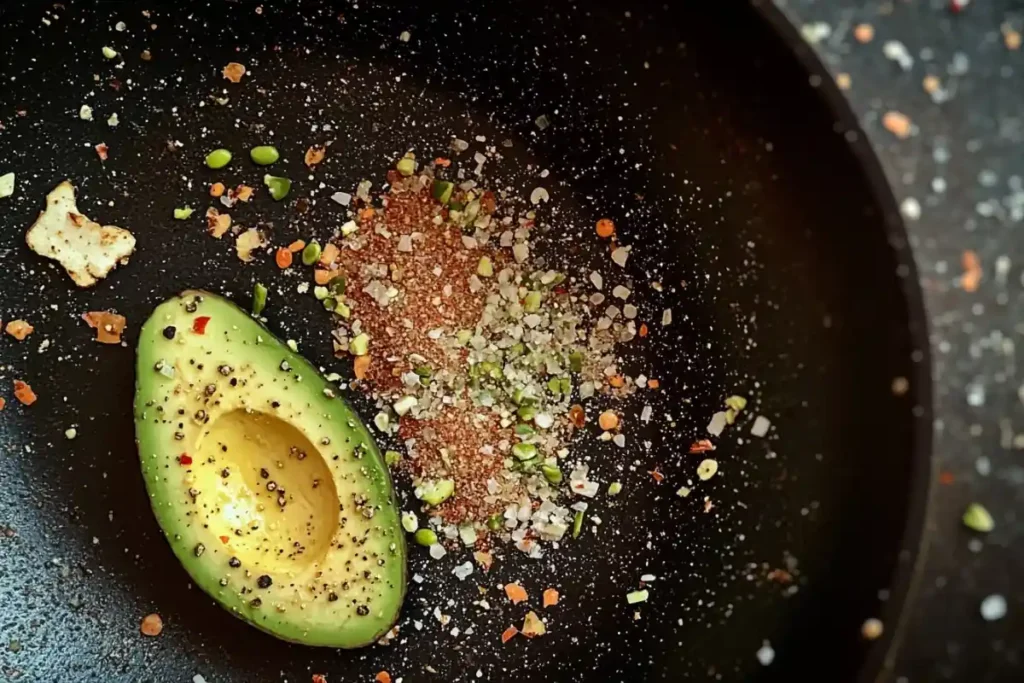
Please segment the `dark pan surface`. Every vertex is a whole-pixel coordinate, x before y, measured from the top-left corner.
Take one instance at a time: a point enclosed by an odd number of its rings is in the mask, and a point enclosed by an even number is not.
[[[889,641],[861,642],[861,621],[880,615],[894,628],[917,541],[928,448],[927,358],[912,263],[898,261],[901,231],[888,195],[846,112],[831,109],[802,66],[756,12],[742,3],[639,3],[628,13],[614,3],[314,3],[94,3],[65,1],[61,7],[4,2],[0,16],[6,58],[0,65],[0,172],[18,172],[17,195],[0,202],[1,318],[27,318],[37,329],[27,341],[0,340],[0,392],[9,401],[0,423],[0,679],[90,681],[305,681],[322,672],[331,681],[370,681],[381,668],[407,681],[850,680],[878,663]],[[412,147],[425,158],[445,152],[453,136],[471,140],[512,141],[494,177],[524,197],[549,168],[551,259],[579,272],[603,254],[586,247],[595,218],[611,215],[634,250],[628,273],[639,286],[658,279],[664,292],[644,288],[641,309],[650,321],[671,305],[675,323],[625,357],[631,368],[654,368],[667,390],[631,404],[633,422],[646,401],[657,416],[623,451],[589,440],[578,445],[602,481],[623,480],[624,495],[591,506],[604,524],[534,562],[507,549],[490,575],[459,582],[450,573],[465,554],[433,562],[417,551],[399,638],[392,645],[355,652],[317,650],[279,642],[235,620],[189,583],[152,519],[137,467],[131,412],[134,334],[156,302],[188,286],[223,291],[245,306],[254,281],[273,282],[268,324],[322,366],[343,370],[330,354],[329,325],[311,298],[294,293],[300,276],[280,277],[268,256],[243,267],[228,243],[210,239],[199,224],[172,221],[172,208],[207,206],[204,153],[220,145],[241,151],[271,139],[285,154],[280,170],[297,181],[289,202],[275,204],[262,195],[239,221],[264,224],[276,244],[332,233],[343,214],[327,197],[368,177],[378,185],[393,159]],[[99,221],[132,228],[140,244],[130,263],[90,291],[77,291],[59,268],[30,254],[22,238],[49,190],[66,177],[79,187],[79,208]],[[674,495],[696,466],[686,449],[727,395],[751,394],[752,412],[772,419],[769,439],[751,439],[748,422],[724,435],[718,453],[722,473],[686,500]],[[498,585],[514,580],[563,593],[544,638],[500,645],[500,632],[526,612],[501,598]],[[79,314],[112,307],[128,317],[127,348],[95,345]],[[333,139],[328,159],[312,180],[301,162],[305,148]],[[623,598],[647,572],[658,576],[637,618]],[[27,379],[41,396],[30,409],[11,401],[11,379]],[[159,639],[143,640],[137,622],[155,610],[167,623]],[[240,86],[219,77],[227,61],[241,61],[252,70]],[[258,186],[262,171],[236,162],[227,179]],[[767,640],[776,654],[767,668],[754,656]],[[123,69],[100,54],[106,44],[125,55]],[[796,580],[785,586],[766,576],[787,567]],[[893,396],[896,377],[910,379],[909,394]],[[77,118],[84,102],[94,107],[96,122]],[[106,164],[92,150],[100,141],[111,147]],[[656,467],[668,478],[658,487],[647,472]],[[485,587],[491,610],[474,606]]]

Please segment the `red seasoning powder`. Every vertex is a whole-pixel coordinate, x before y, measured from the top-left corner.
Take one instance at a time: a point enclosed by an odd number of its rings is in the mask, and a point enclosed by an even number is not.
[[[403,192],[388,194],[386,208],[360,223],[360,249],[341,248],[338,263],[347,278],[346,300],[352,303],[352,314],[372,340],[371,351],[372,360],[366,379],[379,390],[388,391],[401,388],[400,374],[414,368],[408,357],[414,353],[423,357],[432,368],[454,370],[452,355],[428,336],[428,331],[442,328],[449,334],[460,329],[472,328],[480,318],[485,303],[483,293],[471,294],[467,279],[476,272],[479,257],[492,250],[468,250],[463,246],[461,230],[449,224],[435,225],[432,221],[438,205],[428,192]],[[373,296],[364,289],[377,279],[393,281],[401,293],[385,307],[380,306]],[[412,251],[396,250],[395,236],[408,236]]]

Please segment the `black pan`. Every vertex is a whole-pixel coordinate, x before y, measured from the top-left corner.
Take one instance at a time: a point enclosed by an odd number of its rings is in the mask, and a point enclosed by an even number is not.
[[[818,63],[794,54],[795,33],[773,9],[740,2],[567,2],[180,2],[122,3],[65,0],[62,4],[7,1],[0,8],[0,172],[17,171],[17,194],[1,202],[3,319],[27,318],[37,329],[25,343],[3,338],[0,431],[0,679],[36,681],[271,681],[371,681],[382,668],[407,681],[870,680],[893,642],[919,539],[928,471],[930,405],[926,337],[914,270],[892,197],[853,118]],[[132,437],[133,347],[139,327],[157,302],[187,287],[223,292],[245,306],[254,281],[273,282],[268,325],[326,368],[348,371],[331,353],[329,325],[313,299],[293,293],[300,279],[280,276],[267,255],[248,267],[198,225],[171,219],[175,206],[206,207],[204,153],[219,145],[240,150],[271,140],[285,153],[281,171],[297,180],[289,200],[277,205],[263,194],[251,210],[276,243],[332,233],[342,215],[328,195],[383,176],[395,158],[410,148],[427,157],[446,152],[453,136],[473,141],[479,134],[504,147],[501,180],[525,197],[543,168],[565,235],[547,234],[551,259],[578,266],[593,255],[572,236],[601,216],[612,216],[634,249],[628,272],[639,283],[658,278],[666,287],[641,301],[647,316],[671,305],[676,322],[626,362],[656,369],[665,387],[652,407],[675,418],[632,434],[630,453],[583,445],[599,478],[623,480],[625,494],[592,507],[605,523],[537,562],[506,549],[489,577],[460,583],[450,574],[458,555],[434,562],[414,548],[410,571],[424,580],[411,583],[396,642],[347,653],[282,643],[233,618],[187,580],[150,514]],[[22,238],[49,190],[66,177],[75,183],[86,215],[134,230],[140,244],[130,263],[89,291],[78,290],[57,266],[30,253]],[[768,439],[729,430],[718,445],[721,474],[701,490],[715,505],[673,493],[695,467],[685,450],[727,395],[749,393],[753,411],[772,420]],[[514,580],[557,587],[564,596],[544,638],[500,644],[500,632],[524,612],[497,598],[497,585]],[[113,307],[130,320],[124,348],[96,345],[79,315]],[[329,139],[335,145],[312,181],[301,163],[304,149]],[[658,576],[639,614],[622,599],[646,572]],[[11,400],[11,380],[27,379],[41,397],[29,409]],[[160,612],[167,626],[156,640],[139,635],[139,620]],[[887,632],[874,643],[861,639],[860,625],[868,617],[882,618]],[[246,63],[251,74],[238,86],[220,78],[228,61]],[[232,180],[257,185],[262,172],[241,163]],[[490,590],[492,611],[477,610],[478,584]],[[124,66],[101,55],[103,45],[122,53]],[[96,111],[93,123],[77,118],[84,102]],[[894,378],[909,380],[906,394],[893,395]],[[92,148],[103,141],[111,150],[104,164]],[[436,606],[453,620],[443,628],[432,614]],[[657,467],[668,479],[660,486],[646,473]]]

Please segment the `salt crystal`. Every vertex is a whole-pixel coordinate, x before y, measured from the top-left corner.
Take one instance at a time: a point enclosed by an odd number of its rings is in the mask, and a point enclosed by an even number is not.
[[[546,115],[539,115],[535,120],[535,124],[538,129],[543,130],[550,126],[550,121]]]
[[[632,320],[636,318],[638,314],[638,310],[636,306],[632,304],[625,304],[622,309],[624,317],[630,320]]]
[[[656,579],[655,575],[651,574],[643,574],[640,579],[642,582],[649,583],[654,582]]]
[[[625,267],[631,248],[627,246],[625,247],[618,247],[612,251],[611,258],[615,264],[621,267]]]
[[[543,202],[549,201],[550,197],[546,189],[542,187],[537,187],[531,192],[530,201],[533,205],[537,205]]]
[[[529,246],[525,243],[518,243],[513,248],[513,255],[517,263],[523,263],[528,258],[529,252]]]
[[[460,581],[464,580],[473,574],[474,568],[472,562],[466,562],[453,568],[452,572]]]
[[[1002,595],[994,594],[985,598],[980,605],[980,611],[984,620],[989,621],[995,621],[1003,618],[1007,612],[1007,601]]]
[[[767,434],[771,424],[769,420],[763,416],[758,415],[751,429],[751,433],[753,436],[762,437]]]
[[[891,40],[886,42],[883,46],[883,54],[888,59],[897,62],[904,71],[910,70],[913,66],[914,60],[903,43],[895,40]]]
[[[653,412],[653,408],[649,405],[645,405],[641,413],[640,418],[642,422],[649,422],[652,416]]]
[[[769,666],[774,660],[775,653],[768,640],[764,640],[761,648],[757,651],[756,655],[759,662],[764,666]]]
[[[351,203],[352,195],[348,193],[339,191],[331,195],[331,199],[337,203],[343,206],[347,206]]]
[[[672,308],[664,309],[662,316],[661,321],[662,326],[667,326],[671,324],[672,320]]]
[[[593,270],[590,274],[589,278],[594,287],[599,290],[603,288],[603,278],[599,272]]]
[[[402,31],[399,36],[399,41],[408,43],[411,38],[411,33],[408,31]]]
[[[201,675],[199,674],[195,674],[192,679],[193,683],[206,683],[206,679]]]
[[[613,443],[621,448],[625,446],[626,438],[624,434],[620,433],[613,436]]]
[[[727,417],[725,411],[719,411],[714,414],[707,427],[707,432],[713,436],[719,436],[724,429],[727,423]]]
[[[612,295],[620,299],[625,300],[630,296],[631,292],[629,289],[621,285],[618,285],[613,288]]]
[[[431,545],[429,549],[429,554],[432,559],[438,560],[442,558],[446,555],[446,549],[441,545],[436,543]]]
[[[397,251],[408,253],[413,251],[412,239],[410,235],[402,235],[399,239],[397,247]]]

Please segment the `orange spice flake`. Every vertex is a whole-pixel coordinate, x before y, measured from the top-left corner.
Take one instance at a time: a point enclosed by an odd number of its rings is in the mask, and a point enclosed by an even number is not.
[[[222,70],[223,77],[233,83],[239,83],[246,72],[246,67],[240,63],[234,62],[230,62]]]
[[[509,600],[516,604],[526,601],[528,599],[528,595],[526,591],[518,582],[504,585],[504,590]]]
[[[513,638],[519,633],[518,629],[514,626],[510,626],[502,633],[501,638],[503,644],[506,643]]]
[[[5,329],[9,335],[20,341],[24,340],[29,335],[34,331],[34,327],[25,321],[20,319],[11,321],[8,323]]]
[[[159,636],[162,631],[163,627],[162,619],[159,614],[154,613],[144,616],[140,624],[140,630],[142,634],[151,637]]]
[[[962,256],[962,265],[964,272],[961,279],[961,284],[963,289],[968,292],[973,292],[977,290],[983,274],[979,258],[975,252],[971,250],[965,250]]]
[[[275,256],[275,262],[278,267],[283,270],[289,268],[293,261],[293,252],[287,248],[282,247],[277,249]]]
[[[6,400],[4,398],[0,397],[0,411],[1,411],[5,408],[6,404]]]
[[[883,126],[891,133],[901,140],[910,137],[912,130],[912,124],[910,118],[906,115],[898,111],[889,111],[884,114],[882,120]]]
[[[557,590],[553,588],[549,588],[544,591],[543,596],[543,607],[547,608],[558,604],[560,596]]]
[[[20,380],[14,380],[14,394],[18,401],[27,406],[31,405],[36,402],[37,396],[30,386],[26,383]]]
[[[392,679],[390,675],[387,671],[383,670],[378,672],[375,678],[376,683],[392,683]]]
[[[599,237],[604,238],[611,238],[615,233],[615,224],[611,219],[603,218],[596,222],[596,231]]]
[[[226,188],[224,184],[219,182],[211,184],[209,191],[210,196],[216,198],[221,197],[224,193]]]
[[[326,150],[325,146],[311,146],[306,151],[304,159],[306,165],[311,168],[322,162],[325,156]]]
[[[855,27],[853,33],[856,40],[863,44],[870,43],[874,36],[874,29],[871,24],[861,23]]]
[[[82,317],[88,325],[96,330],[95,340],[104,344],[120,344],[121,336],[126,324],[126,317],[107,311],[86,312]]]

